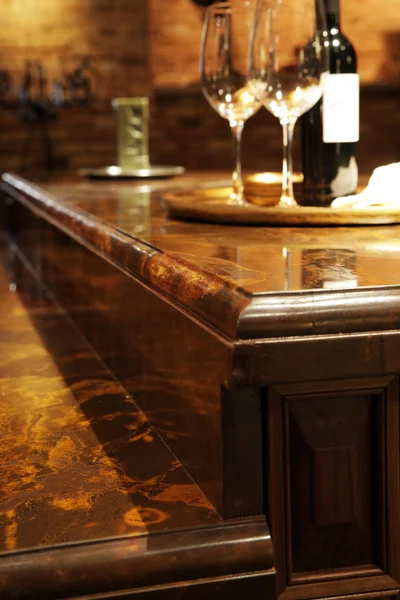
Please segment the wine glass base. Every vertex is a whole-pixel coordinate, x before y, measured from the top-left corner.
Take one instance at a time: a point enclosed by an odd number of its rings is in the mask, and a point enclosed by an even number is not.
[[[294,197],[283,194],[280,199],[279,204],[278,202],[277,207],[284,208],[288,208],[297,207],[299,206]]]
[[[245,199],[242,194],[239,194],[232,192],[229,197],[228,204],[230,205],[243,206],[247,204],[246,200]]]

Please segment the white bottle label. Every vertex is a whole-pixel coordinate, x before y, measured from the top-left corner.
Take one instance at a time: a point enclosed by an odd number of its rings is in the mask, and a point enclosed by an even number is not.
[[[359,138],[359,74],[329,74],[326,79],[324,87],[323,104],[323,143],[336,143],[357,142]]]

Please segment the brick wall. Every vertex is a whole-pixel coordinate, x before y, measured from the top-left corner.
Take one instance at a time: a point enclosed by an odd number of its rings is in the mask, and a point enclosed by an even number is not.
[[[17,83],[21,81],[25,58],[42,60],[47,67],[49,82],[58,77],[62,71],[70,71],[84,54],[90,57],[97,98],[88,108],[75,107],[59,111],[57,120],[50,124],[51,137],[57,161],[61,167],[73,170],[85,166],[102,166],[115,162],[115,126],[110,104],[112,97],[152,93],[150,150],[153,163],[182,164],[189,168],[214,168],[230,167],[231,155],[229,127],[209,106],[196,86],[182,87],[198,81],[198,54],[201,27],[204,11],[189,0],[3,0],[0,6],[0,66],[11,71]],[[400,11],[396,10],[398,0],[383,3],[379,0],[363,0],[361,14],[358,0],[342,0],[344,28],[356,45],[360,59],[360,70],[364,83],[375,81],[399,84],[400,46]],[[400,110],[400,91],[395,87],[383,91],[363,91],[361,139],[359,154],[361,168],[368,171],[377,164],[400,159]],[[0,108],[0,170],[21,170],[21,165],[33,174],[43,162],[43,147],[38,130],[29,147],[29,133],[15,113]],[[250,170],[279,169],[281,157],[281,133],[279,123],[262,109],[246,126],[244,134],[244,166]]]
[[[399,0],[341,0],[341,20],[344,33],[349,37],[356,48],[359,60],[359,72],[363,83],[400,83],[400,19]],[[203,10],[188,0],[149,0],[150,14],[150,27],[152,54],[151,62],[153,77],[156,86],[185,85],[198,81],[198,60]]]
[[[4,0],[0,5],[0,67],[9,68],[15,76],[16,84],[20,81],[26,59],[44,60],[50,80],[59,76],[61,72],[71,70],[82,55],[89,55],[98,86],[97,95],[101,100],[122,94],[135,94],[139,95],[148,91],[150,83],[148,68],[147,4],[145,0]]]
[[[228,123],[220,117],[208,104],[200,91],[190,89],[185,92],[159,91],[154,101],[151,117],[151,152],[153,160],[163,164],[170,160],[179,161],[189,169],[204,168],[231,168],[231,141]],[[396,88],[371,87],[364,87],[361,92],[361,113],[360,142],[358,146],[358,160],[360,171],[370,174],[375,167],[395,161],[400,161],[400,90]],[[277,119],[263,108],[245,124],[243,136],[243,167],[248,170],[261,171],[279,171],[281,167],[282,152],[281,127]],[[300,168],[299,129],[297,125],[294,141],[294,166]]]
[[[115,126],[110,104],[111,98],[119,96],[148,95],[151,87],[151,78],[148,63],[148,20],[146,0],[4,0],[0,5],[0,68],[6,68],[11,72],[15,89],[21,85],[26,59],[42,61],[46,68],[49,91],[53,81],[60,78],[62,72],[71,72],[84,54],[90,57],[91,77],[95,90],[96,101],[87,108],[70,108],[59,111],[57,118],[49,127],[57,161],[70,168],[110,164],[115,161]],[[43,146],[40,130],[34,131],[33,139],[29,145],[30,131],[22,125],[15,111],[0,109],[0,170],[20,170],[22,161],[29,170],[36,170],[43,161]]]

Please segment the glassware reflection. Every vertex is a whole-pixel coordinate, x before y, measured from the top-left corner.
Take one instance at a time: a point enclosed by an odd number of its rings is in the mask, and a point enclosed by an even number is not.
[[[344,289],[353,288],[358,286],[358,277],[356,273],[356,254],[354,251],[345,249],[311,249],[302,251],[302,289]]]

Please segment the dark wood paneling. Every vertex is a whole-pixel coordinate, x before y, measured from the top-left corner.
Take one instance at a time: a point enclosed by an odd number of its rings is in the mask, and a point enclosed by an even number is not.
[[[311,584],[303,584],[292,586],[288,586],[279,596],[279,600],[297,600],[310,599],[315,600],[324,598],[327,600],[338,600],[350,598],[353,600],[360,600],[366,598],[386,598],[397,597],[399,589],[399,585],[390,578],[384,575],[370,576],[364,577],[362,572],[358,572],[356,577],[352,579],[334,580],[327,582],[319,582]]]
[[[238,577],[232,576],[211,580],[207,582],[197,581],[190,582],[177,586],[160,586],[129,592],[125,591],[120,594],[104,594],[93,596],[85,596],[80,598],[80,600],[131,600],[129,599],[137,600],[138,596],[142,596],[146,600],[212,600],[220,598],[226,598],[230,600],[241,600],[245,597],[257,599],[274,600],[276,597],[276,592],[274,578],[268,574],[262,573],[249,577],[245,575]]]
[[[242,343],[235,346],[233,358],[233,371],[235,380],[244,386],[260,386],[311,381],[315,382],[356,377],[365,378],[376,376],[400,373],[400,334],[396,329],[385,332],[369,333],[353,335],[312,336],[265,339],[254,344]]]
[[[297,385],[274,386],[269,389],[268,407],[268,479],[270,496],[269,513],[278,566],[280,590],[301,584],[311,584],[337,579],[342,582],[342,593],[351,593],[354,578],[386,576],[387,585],[394,585],[393,578],[397,580],[397,541],[387,537],[387,530],[400,525],[398,485],[399,457],[399,422],[397,377],[387,377]],[[387,477],[389,470],[394,476]],[[346,578],[349,582],[346,591]]]
[[[313,520],[316,526],[327,526],[352,523],[358,518],[358,499],[359,485],[357,473],[357,456],[354,446],[335,446],[337,447],[315,449],[312,454],[312,473],[311,480],[313,484],[313,495],[312,499],[313,511]]]
[[[229,513],[232,517],[255,513],[263,514],[264,510],[264,495],[263,454],[262,407],[260,390],[256,390],[248,388],[228,389],[224,386],[222,390],[222,451],[224,504],[229,507]]]
[[[274,572],[272,568],[271,544],[265,520],[261,518],[256,521],[233,522],[212,528],[205,527],[192,530],[167,532],[161,536],[111,539],[85,544],[44,548],[39,552],[18,552],[7,555],[0,555],[1,600],[59,600],[91,594],[104,594],[108,592],[111,597],[118,591],[135,589],[137,594],[165,585],[175,586],[183,591],[195,581],[212,584],[213,579],[238,575],[247,577],[254,574],[260,585],[258,589],[267,595],[273,591]],[[249,589],[253,588],[250,580]]]
[[[319,571],[365,565],[377,565],[381,570],[385,570],[385,555],[380,552],[386,545],[380,537],[385,535],[385,504],[380,497],[384,488],[382,478],[384,472],[377,472],[378,465],[385,465],[384,446],[385,427],[382,417],[383,401],[382,397],[364,394],[352,395],[345,391],[341,394],[296,396],[285,398],[285,453],[287,460],[285,464],[288,514],[288,534],[289,582],[302,572]]]

